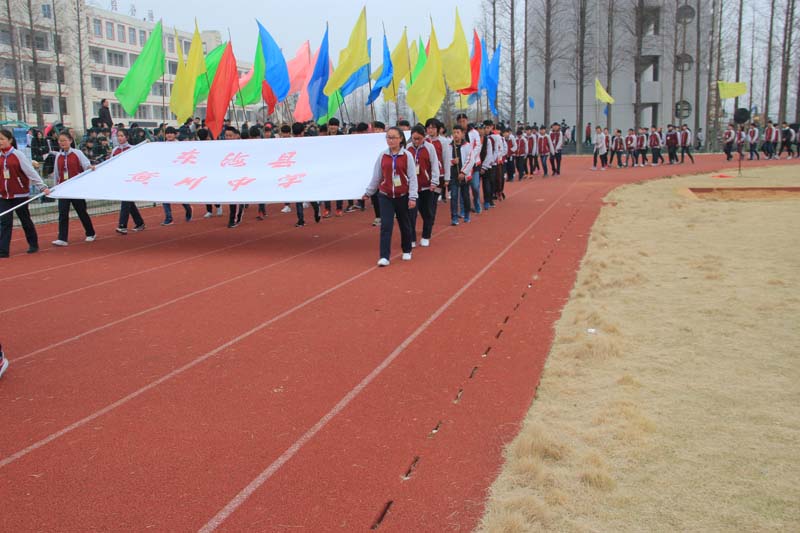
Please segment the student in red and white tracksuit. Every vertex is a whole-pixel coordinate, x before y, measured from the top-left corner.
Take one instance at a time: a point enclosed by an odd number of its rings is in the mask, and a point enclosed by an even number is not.
[[[622,156],[625,152],[625,142],[620,129],[615,130],[615,134],[612,138],[611,144],[612,152],[616,154],[617,162],[617,168],[623,168]]]
[[[0,158],[2,162],[2,176],[0,176],[0,213],[14,208],[23,230],[29,247],[27,253],[36,253],[39,249],[37,233],[29,212],[27,204],[23,205],[30,197],[30,183],[32,182],[49,195],[49,190],[24,153],[16,149],[13,132],[7,129],[0,129]],[[13,226],[13,212],[0,217],[0,258],[8,258],[10,254],[10,248]]]
[[[531,127],[530,132],[527,136],[528,152],[528,162],[529,176],[532,177],[538,174],[539,170],[538,143],[538,138],[539,132]]]
[[[465,223],[469,223],[471,207],[470,196],[470,184],[473,174],[472,148],[465,138],[466,133],[460,125],[454,125],[452,133],[452,141],[447,148],[449,153],[448,162],[450,166],[450,191],[451,225],[455,226],[459,225],[459,215],[463,213]]]
[[[601,164],[601,170],[606,170],[607,164],[607,149],[608,147],[605,134],[600,126],[597,126],[595,133],[592,138],[593,148],[594,146],[593,157],[593,165],[592,170],[597,170],[598,158]]]
[[[73,141],[70,134],[65,131],[59,134],[58,143],[61,150],[56,158],[54,166],[58,185],[74,177],[87,170],[94,169],[87,157],[82,152],[70,147]],[[58,199],[58,206],[59,215],[58,224],[58,239],[51,243],[56,246],[67,246],[69,233],[69,217],[70,205],[74,208],[85,231],[86,241],[91,242],[95,240],[96,234],[90,217],[87,211],[86,201],[82,199]]]
[[[679,133],[679,141],[681,149],[681,156],[680,163],[683,164],[685,156],[688,155],[693,165],[695,162],[691,151],[692,147],[693,137],[692,131],[687,127],[689,125],[683,124]]]
[[[547,177],[548,171],[547,163],[549,158],[553,152],[553,146],[551,138],[548,134],[545,127],[541,125],[539,134],[536,140],[536,148],[538,156],[540,159],[544,177]]]
[[[657,130],[656,126],[653,126],[649,135],[648,142],[649,140],[649,147],[651,151],[652,157],[651,156],[652,161],[651,166],[659,166],[659,159],[662,159],[661,154],[662,140],[661,136]]]
[[[504,170],[505,178],[506,181],[513,181],[515,176],[516,168],[516,157],[518,142],[517,137],[512,133],[510,128],[505,128],[502,133],[503,138],[506,145],[506,150]]]
[[[760,160],[760,155],[758,151],[758,141],[760,136],[758,129],[755,125],[751,123],[747,135],[749,146],[749,161],[754,159]]]
[[[431,118],[426,121],[425,129],[426,133],[425,142],[429,143],[434,147],[439,164],[439,174],[440,178],[438,187],[434,189],[434,214],[435,214],[439,197],[446,198],[446,179],[444,179],[444,144],[440,132],[443,127],[442,123],[437,118]]]
[[[669,164],[675,164],[678,162],[677,151],[679,144],[679,139],[678,132],[674,128],[672,124],[668,125],[668,130],[665,136],[665,142],[668,152],[668,156]]]
[[[528,146],[528,142],[521,129],[517,133],[516,149],[514,153],[515,157],[515,166],[520,180],[524,179],[527,175]]]
[[[133,229],[136,233],[145,229],[145,223],[135,203],[131,201],[121,201],[120,212],[118,225],[116,232],[123,235],[129,233],[127,229],[129,218],[132,217],[135,225]],[[128,141],[128,132],[124,129],[118,129],[117,136],[118,146],[112,152],[111,157],[115,157],[132,148]]]
[[[779,134],[772,121],[768,121],[768,123],[764,133],[764,141],[762,145],[762,149],[767,159],[775,159],[775,144],[779,138]]]
[[[550,157],[551,169],[554,176],[560,176],[563,144],[564,140],[563,134],[560,130],[560,125],[557,123],[553,123],[549,134],[553,148]]]
[[[726,156],[726,161],[731,161],[733,158],[734,142],[735,144],[737,135],[733,125],[729,124],[723,135],[722,139],[724,147],[724,152]]]
[[[417,236],[416,229],[417,213],[419,212],[423,221],[422,236],[420,243],[423,248],[429,246],[435,219],[435,189],[439,188],[440,176],[439,160],[434,146],[425,140],[425,131],[421,125],[415,125],[411,131],[411,145],[407,150],[413,155],[416,168],[418,191],[418,199],[415,208],[409,210],[410,216],[412,248],[416,246]]]
[[[648,144],[649,137],[646,128],[640,126],[639,131],[637,138],[637,153],[641,160],[638,166],[643,166],[647,165],[647,158]]]
[[[372,178],[363,197],[365,201],[377,191],[380,204],[381,221],[380,240],[380,258],[377,266],[386,266],[390,265],[392,232],[396,216],[401,235],[402,259],[407,261],[412,259],[412,236],[409,211],[415,208],[418,195],[416,168],[413,155],[405,149],[405,136],[398,127],[391,127],[385,132],[388,148],[378,156]]]
[[[632,159],[634,163],[633,167],[638,167],[638,155],[636,146],[637,144],[637,137],[634,131],[631,127],[628,131],[628,134],[625,138],[626,159],[625,164],[626,168],[630,166],[630,162]]]

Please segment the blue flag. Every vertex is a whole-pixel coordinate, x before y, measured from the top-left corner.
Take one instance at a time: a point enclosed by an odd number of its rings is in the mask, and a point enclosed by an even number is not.
[[[383,89],[392,83],[394,71],[386,35],[384,35],[383,42],[383,63],[380,77],[378,78],[369,95],[366,105],[369,106],[377,99]]]
[[[603,114],[606,116],[608,116],[609,110],[609,106],[607,103],[605,107],[604,106]]]
[[[258,20],[258,24],[263,54],[265,62],[265,73],[264,78],[272,90],[278,102],[283,101],[289,93],[290,87],[290,82],[287,65],[280,48],[269,33]]]
[[[498,115],[496,107],[496,103],[499,83],[500,63],[501,50],[502,44],[499,42],[497,48],[494,53],[490,64],[487,69],[486,82],[490,108],[493,115]]]
[[[327,27],[321,43],[317,61],[308,85],[309,101],[310,107],[315,120],[328,114],[328,97],[324,94],[323,90],[328,81],[330,73],[329,64],[330,63],[328,45],[328,30]]]
[[[535,107],[534,97],[529,97],[528,101],[530,109],[534,109]]]
[[[487,89],[487,76],[489,61],[486,45],[485,39],[481,41],[481,62],[479,79],[478,84],[478,93],[482,90]]]
[[[342,97],[346,97],[360,87],[369,83],[370,67],[370,63],[368,63],[352,74],[340,89]],[[371,60],[371,38],[367,40],[367,48],[368,54]]]
[[[473,93],[468,96],[468,105],[472,105],[476,103],[478,100],[480,96],[480,91]]]

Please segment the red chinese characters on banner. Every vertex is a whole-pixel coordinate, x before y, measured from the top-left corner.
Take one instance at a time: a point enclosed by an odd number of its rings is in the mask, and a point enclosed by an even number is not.
[[[305,174],[295,174],[293,175],[287,175],[283,177],[278,180],[278,186],[287,189],[298,183],[302,183],[302,179],[307,175]]]
[[[157,177],[161,174],[158,172],[143,171],[137,173],[131,174],[129,179],[125,180],[126,182],[135,183],[140,183],[143,185],[149,185],[149,180]]]
[[[227,154],[220,164],[221,167],[235,167],[237,168],[246,166],[247,163],[246,160],[250,155],[240,152],[234,153],[232,152]]]
[[[256,181],[255,178],[244,177],[237,179],[228,181],[229,186],[232,188],[232,192],[236,192],[239,188],[247,186]]]
[[[198,149],[194,149],[185,152],[181,152],[173,162],[174,163],[184,165],[195,165],[197,162],[197,157],[200,153]]]
[[[294,159],[297,153],[293,151],[281,154],[277,160],[267,164],[273,168],[289,168],[293,166],[296,162]]]
[[[202,177],[194,178],[189,177],[185,178],[174,184],[175,187],[186,185],[189,187],[189,190],[193,190],[203,182],[206,178],[206,175]]]

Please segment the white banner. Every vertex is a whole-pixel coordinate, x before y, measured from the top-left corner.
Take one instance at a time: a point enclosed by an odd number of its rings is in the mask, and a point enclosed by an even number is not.
[[[386,149],[385,134],[351,135],[274,139],[145,143],[125,152],[100,165],[93,171],[85,172],[54,188],[50,196],[54,198],[68,198],[176,203],[270,203],[356,199],[363,195],[370,180],[379,154]]]

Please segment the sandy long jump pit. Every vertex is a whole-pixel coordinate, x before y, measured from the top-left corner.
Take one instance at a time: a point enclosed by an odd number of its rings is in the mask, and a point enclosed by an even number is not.
[[[480,529],[484,532],[571,531],[800,531],[800,193],[800,165],[746,170],[743,177],[721,181],[707,176],[678,177],[625,186],[610,193],[595,226],[574,288],[556,328],[556,335],[535,399],[518,436],[505,448],[506,463],[492,488]]]

